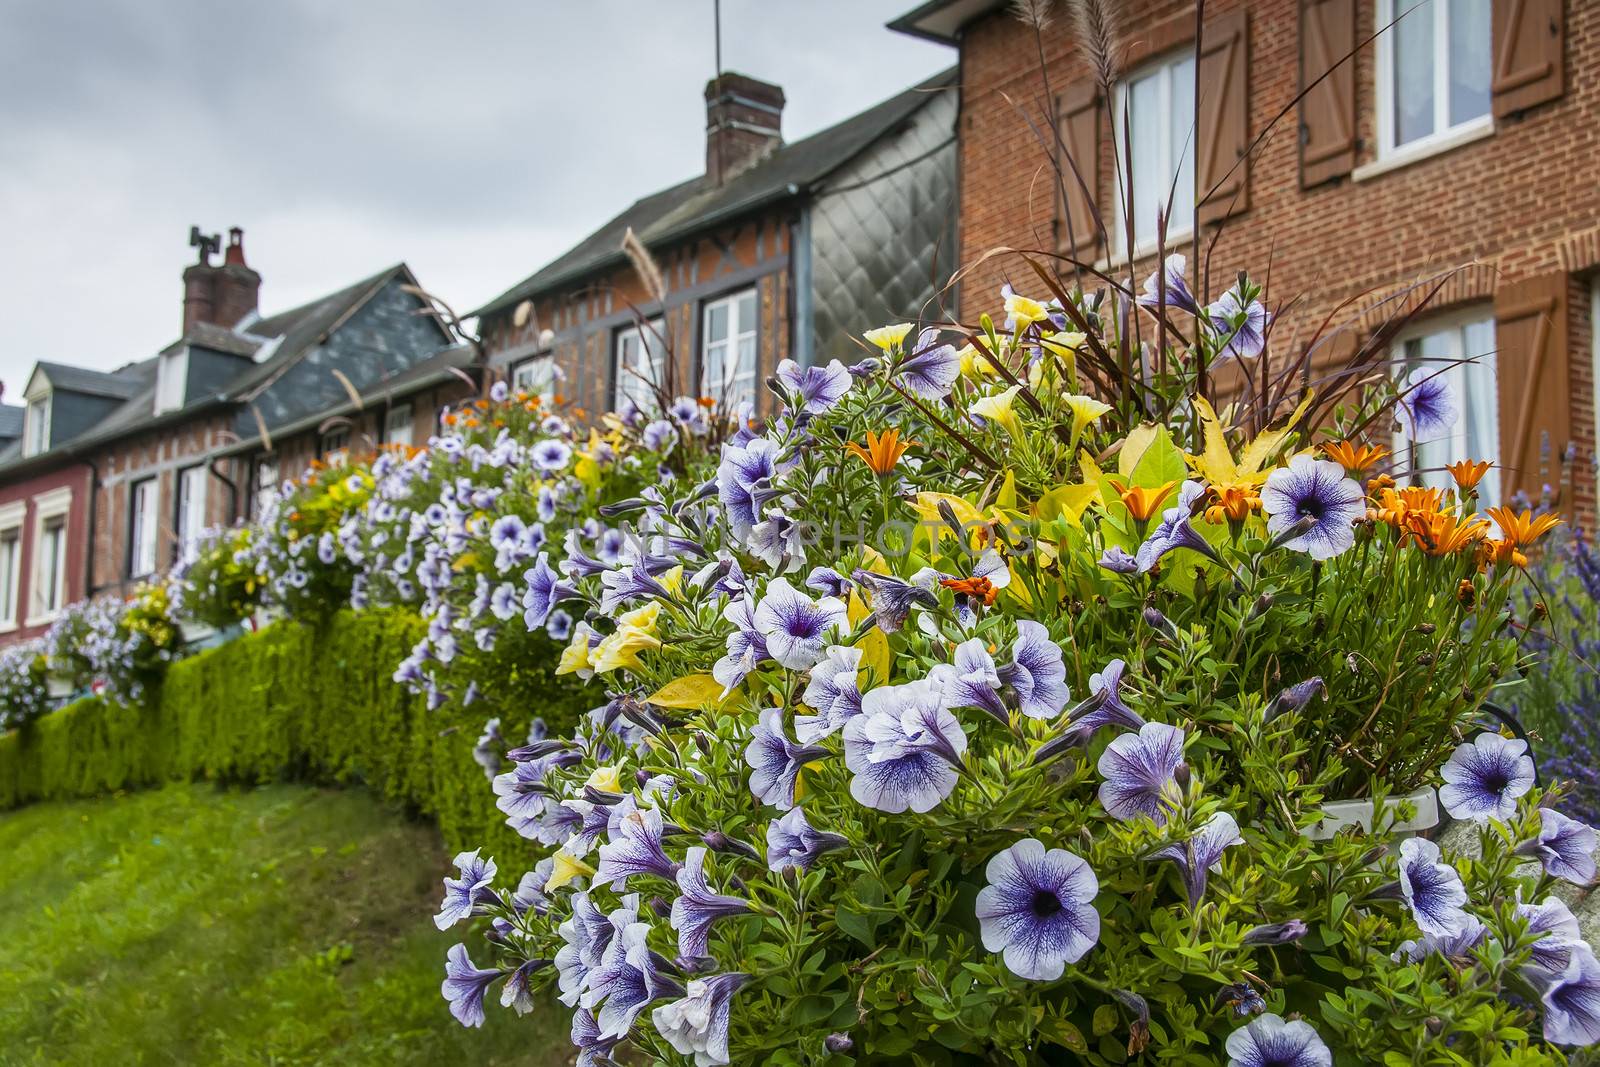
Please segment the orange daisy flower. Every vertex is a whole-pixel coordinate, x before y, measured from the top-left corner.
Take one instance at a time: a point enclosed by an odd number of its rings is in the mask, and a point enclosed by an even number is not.
[[[1489,461],[1483,460],[1475,461],[1463,460],[1447,465],[1446,469],[1450,472],[1459,490],[1465,493],[1475,489],[1492,465]]]
[[[1329,442],[1320,446],[1325,456],[1341,465],[1351,476],[1357,476],[1363,473],[1374,464],[1389,454],[1389,449],[1380,447],[1365,445],[1357,445],[1349,441]]]
[[[844,448],[858,456],[878,476],[888,475],[898,464],[911,442],[900,442],[898,428],[889,428],[881,436],[869,430],[865,447],[854,441],[846,442]]]
[[[975,600],[979,600],[986,606],[992,606],[999,592],[989,578],[978,576],[959,579],[941,579],[939,583],[942,587],[947,588],[958,594],[963,594]]]
[[[1430,556],[1446,556],[1465,550],[1483,539],[1488,529],[1488,521],[1474,518],[1463,523],[1452,513],[1411,511],[1407,516],[1407,529],[1421,549]]]
[[[1244,482],[1221,486],[1211,486],[1209,490],[1209,503],[1205,512],[1206,521],[1218,525],[1224,521],[1242,522],[1253,512],[1262,509],[1262,502],[1257,487]]]
[[[1129,487],[1114,479],[1110,482],[1117,489],[1120,499],[1135,519],[1142,522],[1147,521],[1159,510],[1162,503],[1178,483],[1172,480],[1155,487]]]
[[[1535,517],[1530,510],[1524,510],[1520,514],[1510,507],[1501,506],[1488,509],[1489,514],[1501,530],[1502,539],[1489,541],[1488,561],[1503,565],[1527,566],[1528,558],[1522,550],[1530,545],[1563,521],[1559,515],[1547,514]]]

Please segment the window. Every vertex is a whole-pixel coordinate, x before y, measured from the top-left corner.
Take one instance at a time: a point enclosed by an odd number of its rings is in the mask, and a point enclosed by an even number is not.
[[[206,526],[206,500],[209,472],[203,464],[182,469],[178,476],[176,511],[176,527],[178,532],[177,557],[183,559],[198,541]]]
[[[185,347],[160,354],[157,370],[157,382],[155,398],[155,415],[181,408],[184,404],[188,351]]]
[[[385,414],[383,437],[385,443],[410,446],[413,442],[413,423],[412,406],[409,403],[391,406]]]
[[[1463,459],[1484,459],[1500,463],[1494,320],[1482,311],[1440,322],[1432,322],[1399,342],[1397,363],[1403,379],[1416,370],[1439,375],[1450,387],[1459,414],[1450,432],[1427,440],[1411,440],[1402,433],[1397,436],[1395,453],[1402,466],[1410,466],[1413,484],[1448,488],[1454,484],[1444,465]],[[1493,467],[1478,486],[1479,499],[1485,506],[1499,502],[1499,469]]]
[[[1378,0],[1378,26],[1394,25],[1378,37],[1377,88],[1380,152],[1415,151],[1492,124],[1490,109],[1491,53],[1490,0]]]
[[[557,374],[553,356],[545,354],[533,357],[518,364],[511,370],[511,384],[513,391],[520,391],[531,396],[536,396],[547,403],[553,400],[557,381]]]
[[[66,593],[67,547],[67,525],[71,502],[71,490],[64,487],[34,496],[35,523],[28,625],[40,624],[53,620],[64,605]]]
[[[343,466],[348,458],[350,432],[346,426],[326,432],[322,437],[320,450],[323,462],[330,466]]]
[[[756,400],[757,366],[757,331],[758,327],[755,289],[750,289],[705,303],[703,317],[700,395],[715,399],[723,411],[736,411],[739,405]]]
[[[17,501],[0,507],[0,630],[14,629],[18,622],[18,599],[21,559],[21,536],[26,507],[25,502]]]
[[[25,454],[31,456],[48,450],[50,442],[51,422],[51,409],[50,396],[45,396],[29,400],[25,417],[26,427]]]
[[[147,478],[133,483],[130,487],[130,503],[129,576],[135,578],[147,576],[155,570],[157,555],[156,546],[158,531],[159,505],[159,486],[156,478]]]
[[[644,327],[629,327],[618,332],[615,341],[615,375],[614,406],[620,410],[625,400],[631,400],[635,406],[648,411],[658,406],[654,387],[661,385],[666,356],[663,338],[663,325],[661,319],[653,319]]]
[[[1133,182],[1131,207],[1136,256],[1155,250],[1158,236],[1157,216],[1172,200],[1166,235],[1168,247],[1194,229],[1195,56],[1189,52],[1171,56],[1130,76],[1117,85],[1114,126],[1124,166],[1130,159]],[[1118,251],[1127,254],[1128,199],[1120,194],[1113,198],[1117,206],[1113,241]],[[1123,134],[1125,113],[1127,137]]]
[[[264,456],[255,460],[253,483],[253,497],[254,513],[258,518],[263,507],[268,500],[275,498],[280,488],[278,466],[275,460]]]

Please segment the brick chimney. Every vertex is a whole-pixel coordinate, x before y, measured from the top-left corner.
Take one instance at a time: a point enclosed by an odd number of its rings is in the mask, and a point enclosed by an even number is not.
[[[197,227],[191,227],[190,245],[199,249],[198,261],[184,271],[183,331],[186,335],[194,324],[204,322],[230,328],[256,309],[261,277],[245,263],[241,228],[231,228],[222,266],[213,265],[210,258],[220,250],[220,237],[203,235]]]
[[[781,144],[781,114],[786,100],[781,87],[733,72],[725,72],[706,84],[707,122],[706,175],[713,183],[721,184],[763,158]]]

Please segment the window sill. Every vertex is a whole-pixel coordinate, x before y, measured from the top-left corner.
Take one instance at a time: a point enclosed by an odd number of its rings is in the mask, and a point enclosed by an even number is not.
[[[19,628],[18,620],[12,619],[10,620],[0,620],[0,634],[4,634],[14,632]]]
[[[24,621],[23,625],[30,628],[49,624],[57,620],[61,616],[59,612],[46,613],[48,614],[27,617]]]
[[[1359,182],[1371,179],[1487,138],[1494,135],[1496,128],[1492,116],[1486,116],[1444,134],[1434,136],[1406,145],[1354,170],[1351,176],[1352,181]]]

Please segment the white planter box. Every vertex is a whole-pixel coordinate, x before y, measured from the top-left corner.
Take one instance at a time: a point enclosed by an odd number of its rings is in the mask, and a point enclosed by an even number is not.
[[[74,687],[70,680],[54,676],[47,676],[46,683],[48,696],[53,699],[61,699],[71,696],[74,691]]]
[[[1407,838],[1437,826],[1441,818],[1436,789],[1429,785],[1403,797],[1392,797],[1384,804],[1381,829]],[[1327,840],[1346,827],[1358,826],[1370,834],[1374,828],[1374,803],[1370,800],[1327,801],[1323,806],[1323,820],[1301,832],[1310,840]],[[1400,818],[1402,804],[1413,806],[1416,815],[1409,819]]]
[[[184,620],[179,622],[179,627],[183,642],[187,644],[194,644],[205,640],[217,634],[216,628],[198,620]]]

